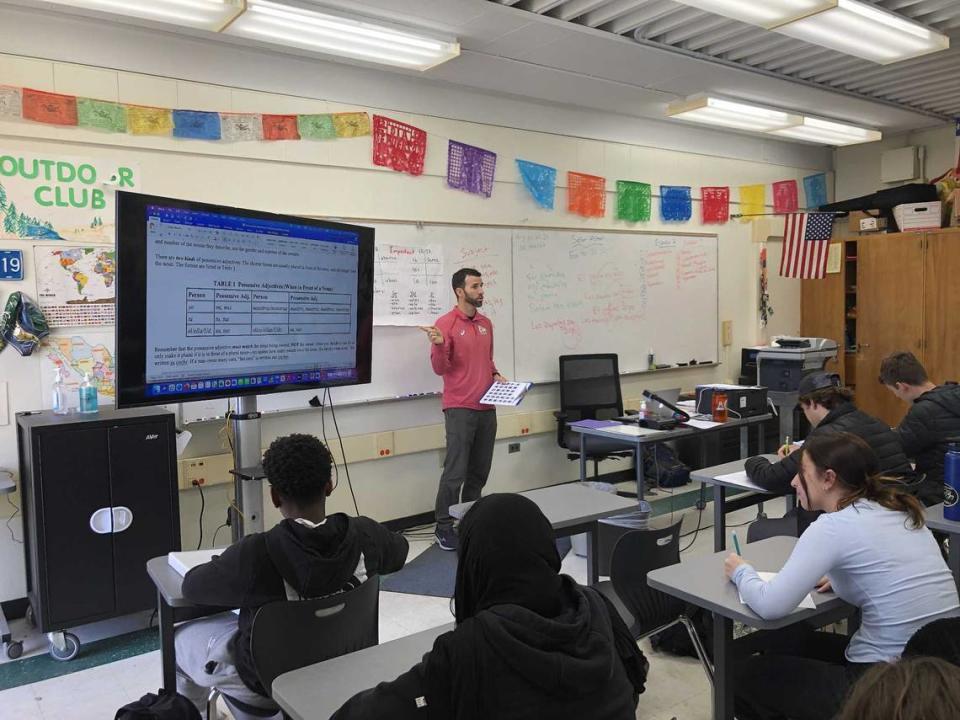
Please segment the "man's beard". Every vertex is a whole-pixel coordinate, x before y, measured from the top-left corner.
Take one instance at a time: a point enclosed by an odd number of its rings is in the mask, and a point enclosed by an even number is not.
[[[465,295],[464,297],[467,303],[477,308],[482,307],[483,302],[483,298],[471,298]]]

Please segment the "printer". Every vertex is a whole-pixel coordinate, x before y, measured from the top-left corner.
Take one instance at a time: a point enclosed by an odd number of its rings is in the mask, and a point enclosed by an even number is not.
[[[828,360],[837,358],[838,346],[836,341],[827,338],[774,336],[770,346],[756,347],[757,384],[767,387],[771,392],[796,392],[803,376],[810,373],[823,370]]]

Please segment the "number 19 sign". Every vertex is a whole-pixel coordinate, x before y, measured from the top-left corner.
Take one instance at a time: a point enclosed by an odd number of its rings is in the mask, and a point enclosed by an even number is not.
[[[23,262],[22,251],[18,250],[0,250],[0,280],[23,280]]]

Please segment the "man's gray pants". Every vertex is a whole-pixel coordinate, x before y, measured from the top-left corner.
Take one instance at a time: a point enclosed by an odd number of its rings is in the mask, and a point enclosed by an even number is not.
[[[449,507],[460,502],[467,502],[479,499],[488,477],[491,466],[497,427],[496,410],[476,410],[464,408],[450,408],[445,410],[446,453],[437,495],[435,512],[438,530],[451,527],[454,522],[449,513]]]

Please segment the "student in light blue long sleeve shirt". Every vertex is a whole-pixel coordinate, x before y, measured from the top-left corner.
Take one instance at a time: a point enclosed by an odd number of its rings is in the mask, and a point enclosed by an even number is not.
[[[930,531],[923,526],[923,507],[918,501],[876,475],[877,458],[868,445],[855,435],[843,433],[809,439],[803,449],[800,470],[792,483],[804,508],[825,512],[800,538],[788,561],[774,579],[765,583],[744,559],[732,553],[725,563],[727,573],[753,611],[765,618],[783,617],[793,611],[808,591],[833,589],[841,598],[861,609],[861,626],[843,649],[838,637],[815,632],[784,654],[749,657],[737,669],[737,718],[743,720],[789,717],[796,720],[830,718],[838,711],[851,684],[872,664],[897,659],[913,633],[932,620],[960,615],[957,587]]]

